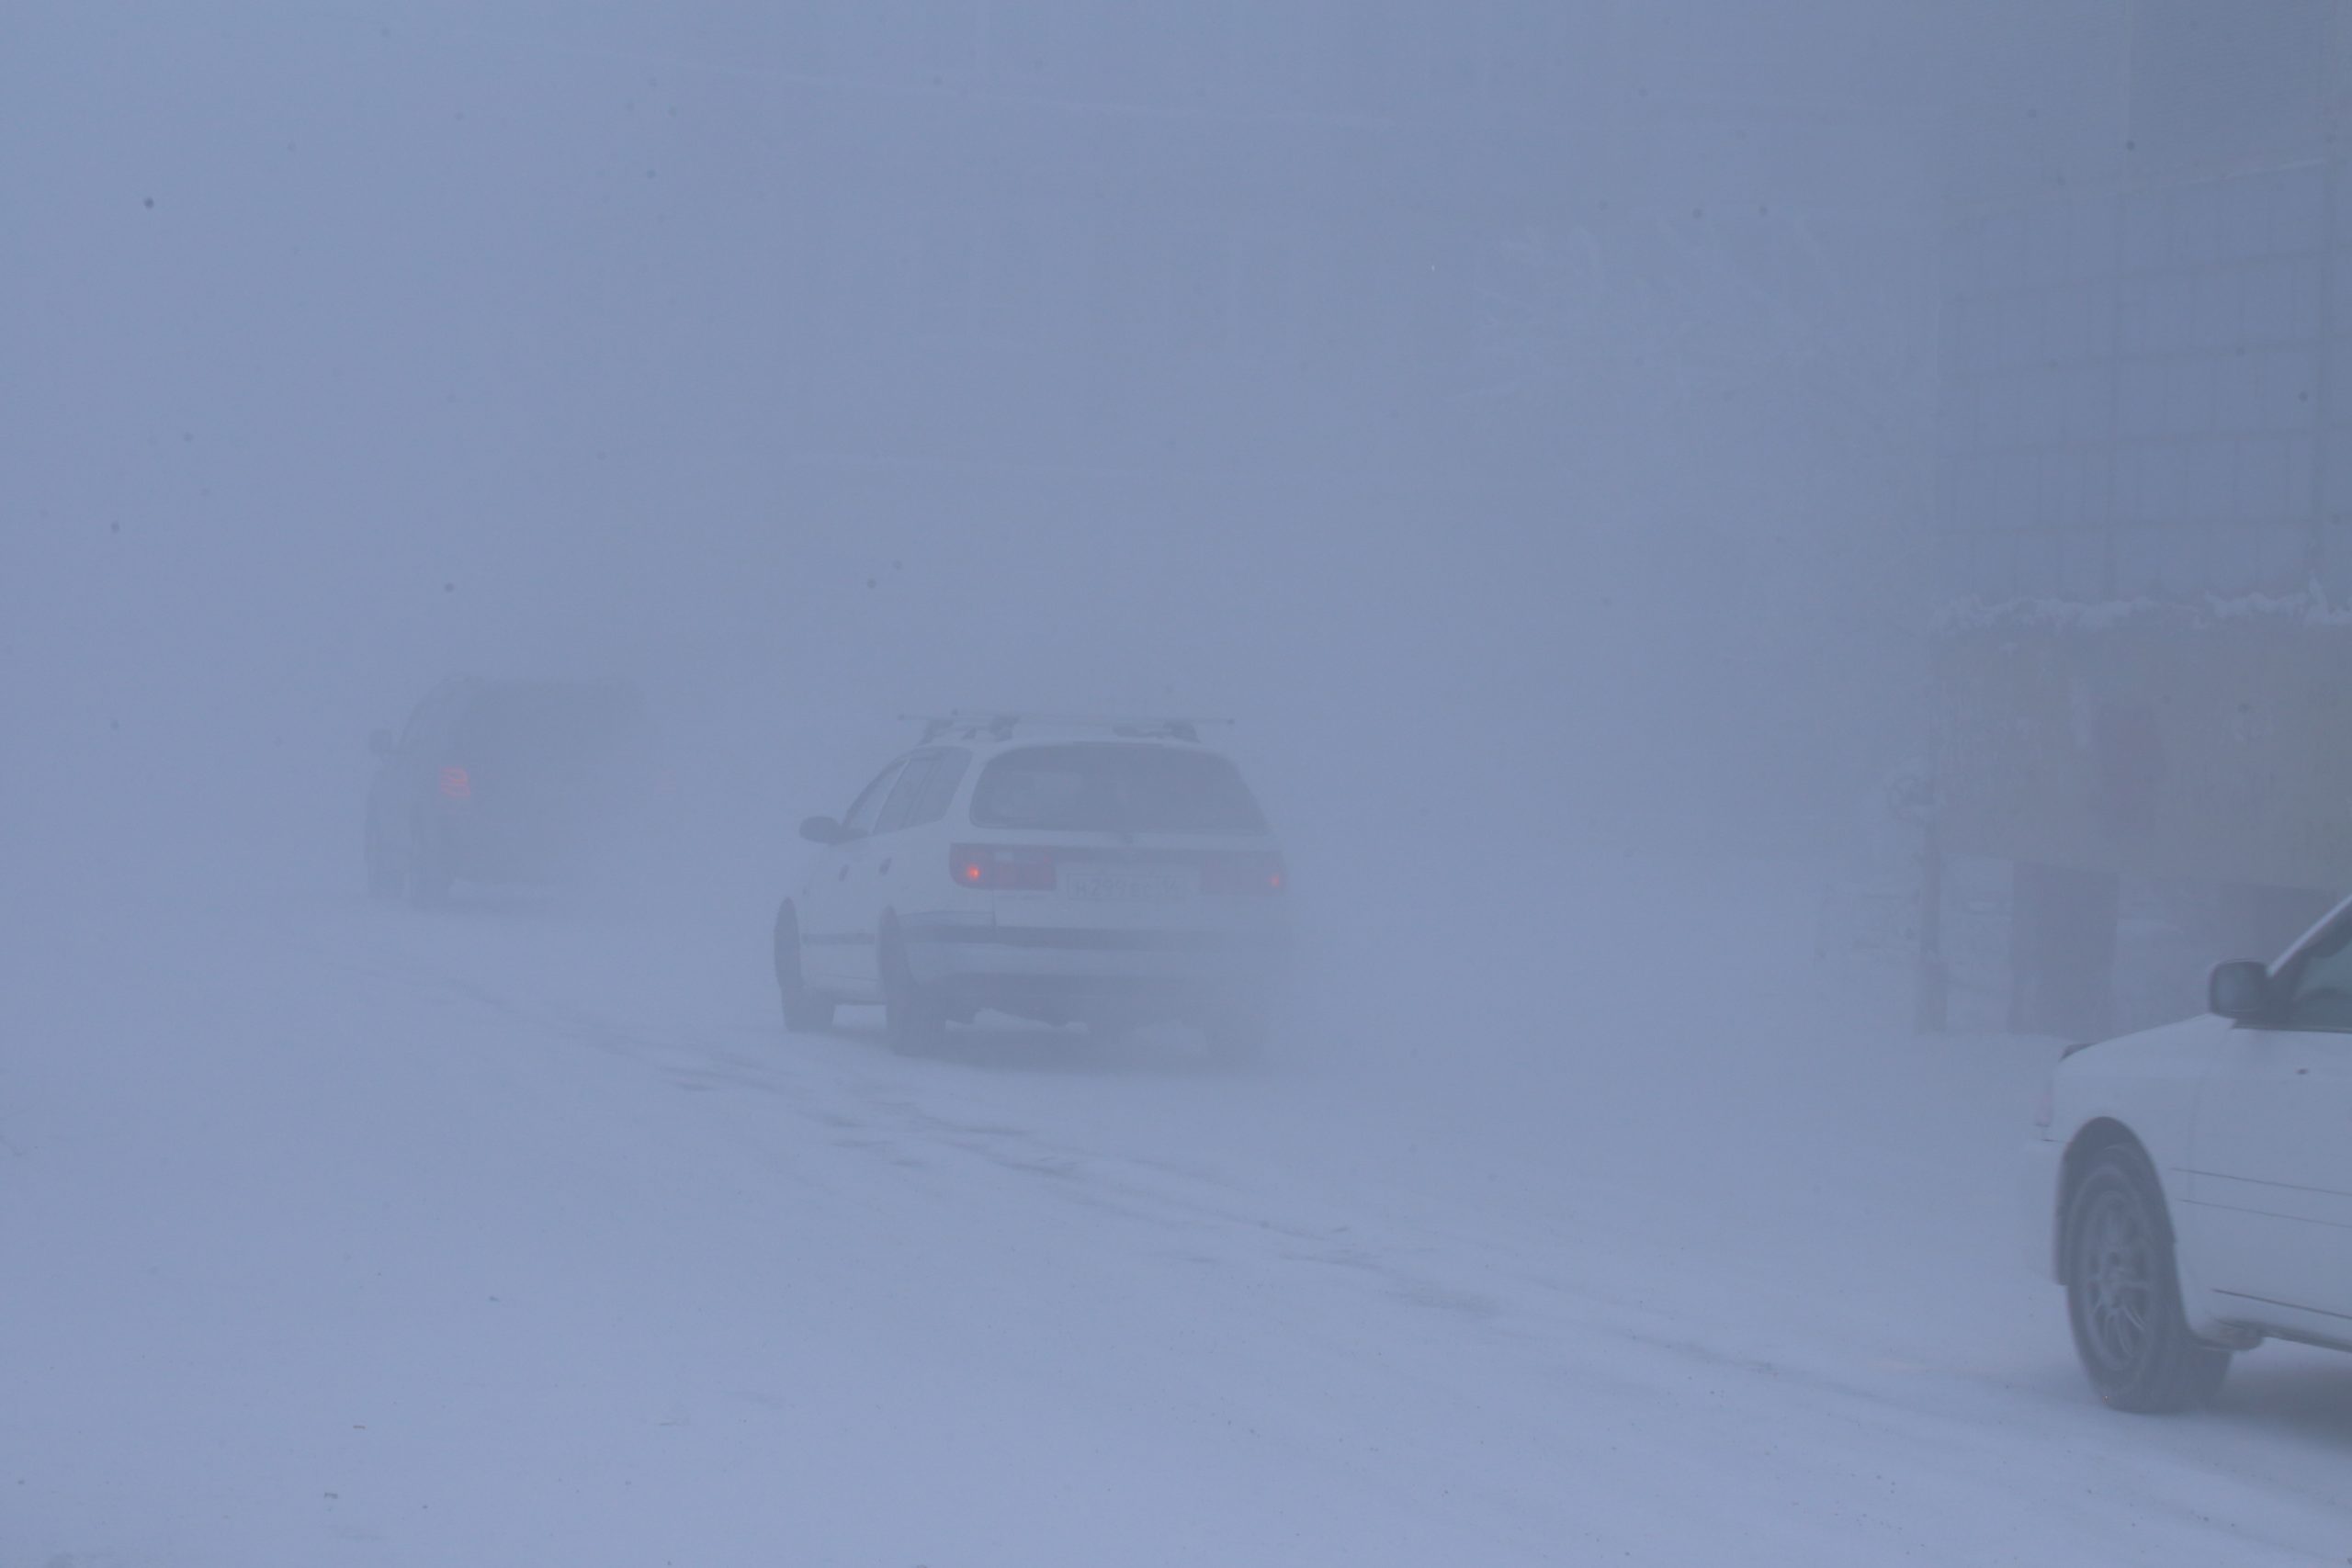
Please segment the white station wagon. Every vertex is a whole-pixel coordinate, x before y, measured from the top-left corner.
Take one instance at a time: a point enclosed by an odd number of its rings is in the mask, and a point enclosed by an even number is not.
[[[1199,1025],[1219,1055],[1246,1057],[1260,1048],[1287,955],[1287,875],[1280,849],[1239,770],[1185,721],[1081,720],[962,715],[929,722],[922,744],[885,766],[841,818],[810,818],[800,831],[821,848],[777,913],[773,945],[786,1027],[801,1032],[828,1027],[840,1003],[881,1003],[893,1048],[918,1055],[938,1044],[944,1025],[991,1010],[1039,1021],[1112,1027],[1171,1020]]]
[[[2026,1188],[2036,1266],[2065,1285],[2075,1345],[2095,1389],[2109,1404],[2133,1411],[2172,1411],[2202,1403],[2219,1389],[2232,1354],[2273,1337],[2352,1350],[2352,903],[2347,902],[2273,964],[2229,963],[2213,970],[2208,1016],[2068,1051],[2055,1070],[2030,1150]]]

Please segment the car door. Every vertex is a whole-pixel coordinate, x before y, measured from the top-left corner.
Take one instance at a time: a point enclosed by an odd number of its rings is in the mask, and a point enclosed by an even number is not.
[[[2352,1342],[2352,911],[2339,914],[2278,966],[2273,980],[2280,998],[2276,1018],[2266,1026],[2242,1025],[2228,1032],[2200,1089],[2191,1154],[2190,1193],[2197,1269],[2208,1288],[2242,1305],[2244,1316]]]
[[[865,987],[876,982],[875,943],[877,919],[870,886],[873,829],[906,759],[894,760],[862,791],[842,819],[842,835],[815,858],[799,900],[804,962],[810,973],[831,984]]]
[[[948,846],[936,830],[971,755],[961,748],[928,748],[911,755],[894,786],[878,823],[876,836],[882,841],[874,869],[877,901],[876,916],[892,911],[910,919],[936,912],[949,889],[946,868]]]

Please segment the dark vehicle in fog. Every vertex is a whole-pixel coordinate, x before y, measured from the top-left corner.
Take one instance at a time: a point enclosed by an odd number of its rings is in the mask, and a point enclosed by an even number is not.
[[[639,828],[654,783],[643,706],[632,688],[615,682],[459,677],[443,682],[420,702],[401,731],[378,730],[370,742],[379,763],[368,792],[364,836],[368,886],[373,897],[431,905],[445,899],[458,882],[539,885],[575,880],[612,859],[618,840]]]

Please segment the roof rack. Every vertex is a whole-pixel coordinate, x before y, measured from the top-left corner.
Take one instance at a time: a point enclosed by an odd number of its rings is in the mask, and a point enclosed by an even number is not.
[[[1232,724],[1232,720],[1159,716],[1053,714],[1001,710],[972,711],[957,710],[943,716],[901,715],[902,721],[922,724],[923,745],[951,736],[974,741],[1009,739],[1024,728],[1106,729],[1123,738],[1169,739],[1197,744],[1203,727]]]

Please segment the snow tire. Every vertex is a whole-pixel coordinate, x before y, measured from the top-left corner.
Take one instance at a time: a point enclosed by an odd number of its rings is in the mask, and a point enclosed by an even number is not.
[[[2173,1235],[2155,1172],[2137,1145],[2119,1145],[2097,1153],[2075,1187],[2066,1208],[2064,1269],[2070,1325],[2079,1358],[2091,1384],[2104,1403],[2120,1410],[2147,1414],[2173,1413],[2202,1406],[2219,1393],[2232,1353],[2197,1338],[2189,1330],[2183,1310]]]

